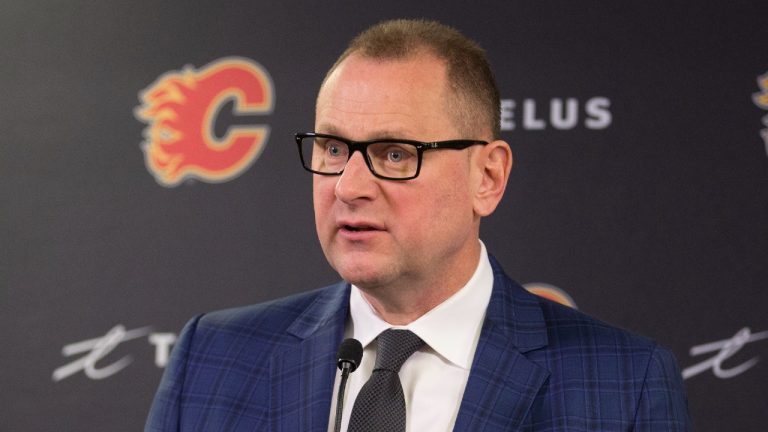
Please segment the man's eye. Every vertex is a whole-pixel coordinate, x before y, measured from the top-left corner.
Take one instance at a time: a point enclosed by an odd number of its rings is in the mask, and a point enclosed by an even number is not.
[[[335,156],[333,157],[343,156],[344,154],[344,150],[342,146],[334,144],[328,144],[327,147],[327,152],[329,156]]]
[[[406,146],[400,145],[390,145],[378,151],[379,158],[386,161],[386,162],[398,164],[406,161],[411,158],[415,156],[415,149],[411,149]]]
[[[400,150],[390,150],[387,155],[389,161],[392,162],[396,162],[394,163],[400,162],[406,158],[407,156],[404,151]]]

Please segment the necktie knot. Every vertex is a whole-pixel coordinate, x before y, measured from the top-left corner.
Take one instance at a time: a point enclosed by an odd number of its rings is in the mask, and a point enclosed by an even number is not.
[[[425,343],[422,339],[412,332],[408,330],[387,329],[378,336],[378,350],[376,362],[374,369],[384,369],[397,373],[400,369],[405,361],[416,351],[420,349]]]

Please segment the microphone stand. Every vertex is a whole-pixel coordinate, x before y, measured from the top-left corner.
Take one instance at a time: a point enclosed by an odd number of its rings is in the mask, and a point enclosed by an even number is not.
[[[344,396],[345,393],[346,383],[347,380],[351,371],[351,363],[345,361],[342,366],[341,373],[341,377],[340,386],[338,394],[336,407],[335,428],[334,427],[335,432],[340,432],[342,416]]]
[[[341,372],[341,378],[336,407],[335,428],[335,432],[340,432],[344,398],[346,383],[350,373],[356,370],[361,361],[363,353],[363,349],[361,344],[358,340],[351,338],[343,340],[340,345],[337,356],[337,365]]]

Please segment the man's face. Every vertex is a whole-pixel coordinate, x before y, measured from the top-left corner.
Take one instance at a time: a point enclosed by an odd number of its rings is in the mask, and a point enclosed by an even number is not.
[[[378,179],[369,171],[360,152],[355,152],[341,176],[313,176],[314,209],[319,240],[329,263],[344,279],[368,291],[390,287],[423,287],[438,283],[463,285],[476,266],[479,252],[477,237],[479,219],[474,213],[470,183],[471,173],[470,150],[432,150],[424,153],[421,172],[415,180],[395,181]],[[403,60],[373,60],[352,54],[329,77],[318,95],[315,131],[357,140],[384,138],[401,138],[425,141],[479,138],[462,136],[447,109],[446,67],[442,61],[427,54]]]

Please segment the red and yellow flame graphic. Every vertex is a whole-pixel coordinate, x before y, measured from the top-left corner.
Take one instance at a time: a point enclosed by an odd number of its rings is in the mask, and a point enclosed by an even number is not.
[[[547,299],[575,309],[577,308],[575,301],[563,290],[553,285],[542,283],[527,283],[523,285],[525,289],[534,294]]]
[[[148,125],[144,132],[145,141],[142,145],[147,168],[161,185],[169,187],[176,186],[186,179],[193,178],[212,183],[228,181],[244,172],[257,158],[265,146],[269,133],[269,125],[231,126],[223,138],[218,138],[213,134],[214,122],[221,107],[230,100],[234,101],[234,115],[271,114],[274,104],[274,94],[272,82],[266,71],[258,64],[248,59],[236,57],[226,57],[213,62],[197,70],[189,66],[180,71],[166,73],[140,93],[141,106],[137,108],[135,114],[138,119]]]

